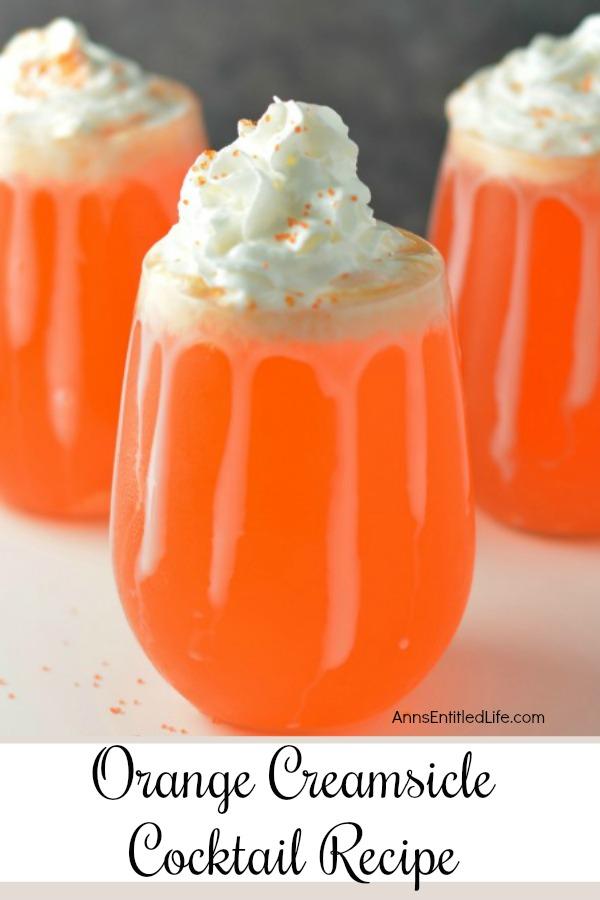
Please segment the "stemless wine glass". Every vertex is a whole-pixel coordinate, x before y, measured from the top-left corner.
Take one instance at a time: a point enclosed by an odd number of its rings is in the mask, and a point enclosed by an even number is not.
[[[378,287],[355,275],[327,288],[311,309],[233,309],[217,304],[219,292],[196,279],[175,276],[164,269],[156,248],[146,259],[131,342],[122,407],[113,493],[112,543],[117,585],[130,623],[155,666],[193,704],[216,719],[262,731],[308,730],[356,720],[390,705],[425,675],[442,653],[459,623],[470,585],[474,545],[473,521],[458,364],[441,257],[428,243],[409,234],[403,278]]]
[[[451,129],[438,183],[431,224],[431,238],[447,259],[451,291],[456,302],[463,366],[471,454],[477,498],[494,515],[512,525],[541,532],[569,534],[600,534],[600,156],[551,157],[507,149],[457,129]]]

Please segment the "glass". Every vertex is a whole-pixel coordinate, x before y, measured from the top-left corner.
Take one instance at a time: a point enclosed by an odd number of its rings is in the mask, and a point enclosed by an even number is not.
[[[403,281],[374,288],[357,277],[316,301],[312,309],[233,311],[217,304],[209,288],[164,274],[152,251],[146,260],[131,343],[122,407],[112,507],[112,547],[118,589],[131,625],[153,663],[184,696],[213,718],[260,731],[306,731],[357,720],[389,706],[418,682],[442,654],[461,618],[471,579],[474,537],[460,385],[454,335],[447,308],[445,277],[440,255],[422,240],[411,235]]]
[[[600,157],[544,158],[497,147],[459,132],[451,132],[441,169],[431,223],[431,238],[447,260],[450,285],[457,309],[472,464],[477,498],[492,514],[512,525],[536,531],[560,534],[600,534]]]
[[[167,121],[131,127],[117,134],[94,133],[48,142],[43,146],[24,145],[7,129],[0,139],[0,492],[10,504],[37,513],[62,517],[107,516],[122,376],[141,263],[146,250],[174,222],[180,185],[187,168],[206,143],[197,99],[184,88],[164,81],[163,90],[181,94],[181,111]]]

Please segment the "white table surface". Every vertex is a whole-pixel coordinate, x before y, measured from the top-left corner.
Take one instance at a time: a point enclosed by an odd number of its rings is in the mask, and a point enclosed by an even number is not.
[[[235,734],[234,729],[216,725],[201,715],[155,672],[138,645],[123,616],[112,578],[105,528],[73,527],[28,518],[0,508],[0,739],[32,740],[69,740],[101,738],[203,736]],[[430,675],[396,706],[403,712],[464,709],[475,713],[483,708],[517,712],[542,712],[546,718],[543,725],[398,726],[391,723],[393,710],[343,732],[349,734],[375,735],[444,734],[501,735],[600,735],[600,541],[564,541],[521,535],[480,516],[478,523],[478,557],[473,588],[467,611],[452,645]]]

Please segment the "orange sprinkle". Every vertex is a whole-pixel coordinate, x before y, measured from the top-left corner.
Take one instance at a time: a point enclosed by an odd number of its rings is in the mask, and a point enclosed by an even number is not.
[[[208,147],[201,155],[208,158],[210,160],[214,159],[217,155],[217,151],[215,149],[209,148]]]
[[[16,695],[12,692],[9,692],[7,696],[9,700],[13,700],[16,699]]]
[[[294,130],[297,133],[301,133],[302,131],[302,127],[299,125],[295,127]]]
[[[2,678],[0,678],[0,686],[6,686],[7,684],[7,682]]]
[[[305,229],[309,227],[307,223],[292,217],[288,217],[287,221],[288,227],[301,227]]]
[[[587,73],[581,82],[580,86],[580,90],[585,93],[589,93],[592,88],[594,79],[591,73]]]
[[[182,728],[181,727],[180,732],[182,735],[186,735],[189,734],[188,730],[184,728]]]
[[[103,678],[103,676],[99,674],[94,674],[94,676],[93,676],[95,680],[102,680]]]
[[[262,263],[262,267],[263,269],[267,269],[269,268],[269,264],[267,261],[263,261]]]
[[[252,127],[252,128],[256,127],[256,122],[252,120],[245,118],[244,118],[240,120],[240,124],[247,127]]]
[[[275,240],[280,242],[285,241],[292,242],[292,243],[296,241],[296,236],[289,232],[283,232],[275,235]]]
[[[275,149],[276,152],[280,150],[280,144],[276,144],[274,149]]]
[[[338,297],[335,295],[331,295],[330,298],[331,303],[333,304],[337,304],[338,302]]]
[[[357,195],[353,194],[354,195],[351,195],[350,199],[352,202],[356,202],[358,199]]]
[[[312,309],[317,311],[320,307],[322,302],[321,298],[316,298],[312,305]]]
[[[124,706],[126,705],[126,701],[123,699],[119,699],[118,702],[119,705]]]
[[[270,122],[271,120],[271,115],[269,114],[265,114],[264,118],[266,122]]]
[[[304,210],[308,211],[312,208],[312,204],[309,202],[308,202],[304,204]]]
[[[113,714],[116,715],[120,714],[124,714],[124,710],[117,706],[115,707],[109,707],[109,711]]]
[[[319,191],[318,190],[317,195],[319,198],[323,198],[324,194],[323,191]]]
[[[183,205],[189,205],[189,200],[187,199],[183,199],[182,201]]]
[[[140,700],[139,702],[138,698],[133,700],[133,705],[137,706],[142,705]]]
[[[196,180],[196,181],[199,186],[202,186],[206,184],[206,178],[199,176]]]
[[[537,119],[538,118],[550,118],[554,116],[554,113],[552,109],[548,107],[532,107],[530,110],[530,115]]]
[[[237,149],[233,151],[232,156],[237,157],[241,154],[240,153],[239,149]]]
[[[137,678],[136,681],[136,683],[140,685],[144,685],[145,683],[145,681],[141,678]]]
[[[50,672],[51,670],[50,666],[44,665],[40,669],[44,672]]]
[[[327,190],[327,192],[329,196],[334,196],[335,192],[336,191],[332,188],[330,186]]]
[[[327,218],[324,220],[326,225],[332,225],[332,220],[329,218]]]
[[[290,295],[286,295],[285,297],[285,301],[286,303],[289,307],[293,307],[295,304],[295,299],[294,297]]]
[[[252,311],[256,310],[257,306],[256,300],[250,299],[247,304],[247,307],[246,307],[248,311]]]

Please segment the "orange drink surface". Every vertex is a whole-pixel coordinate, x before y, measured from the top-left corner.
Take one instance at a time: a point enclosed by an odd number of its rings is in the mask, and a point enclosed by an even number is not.
[[[308,731],[360,719],[388,706],[413,687],[438,660],[461,619],[471,579],[474,535],[458,366],[441,257],[425,242],[408,234],[407,276],[375,290],[353,278],[329,291],[311,308],[229,310],[218,305],[218,293],[197,280],[173,277],[163,271],[154,250],[147,257],[132,336],[123,398],[113,497],[112,544],[117,583],[129,622],[155,666],[191,702],[213,718],[258,731]]]
[[[18,35],[2,55],[4,73],[12,57],[17,80],[16,96],[30,98],[33,106],[3,114],[0,149],[0,496],[14,506],[41,514],[63,517],[107,516],[121,384],[141,262],[150,245],[174,222],[181,178],[205,142],[198,102],[190,91],[174,82],[142,75],[136,67],[87,42],[84,33],[66,20],[58,20],[46,29]],[[158,112],[124,116],[123,109],[135,103],[143,110],[152,103]],[[101,88],[110,78],[115,83],[106,97]],[[116,103],[121,112],[109,118]]]
[[[431,225],[431,238],[447,260],[450,286],[457,305],[471,455],[477,496],[482,505],[499,518],[517,527],[557,534],[600,534],[600,156],[545,157],[499,147],[458,131],[452,131],[440,174]]]

